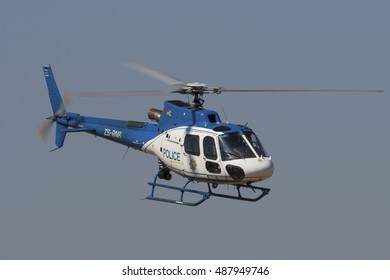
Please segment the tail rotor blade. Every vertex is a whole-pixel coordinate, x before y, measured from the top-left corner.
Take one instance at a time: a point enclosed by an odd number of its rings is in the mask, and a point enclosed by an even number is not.
[[[42,141],[46,143],[47,139],[53,124],[54,124],[54,122],[53,120],[49,120],[42,124],[38,130],[40,137],[42,140]]]
[[[62,101],[59,106],[57,111],[56,111],[54,115],[56,116],[61,115],[66,112],[66,108],[68,108],[72,106],[73,104],[73,100],[70,93],[66,91],[62,94]]]
[[[63,98],[63,100],[65,108],[70,107],[73,105],[73,100],[71,94],[67,91],[65,91],[62,96]]]

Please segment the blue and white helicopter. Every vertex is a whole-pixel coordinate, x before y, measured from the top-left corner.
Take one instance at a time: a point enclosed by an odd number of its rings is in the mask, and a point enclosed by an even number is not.
[[[50,65],[45,65],[43,69],[53,113],[39,131],[42,139],[46,141],[51,125],[56,123],[55,151],[62,147],[67,133],[86,132],[152,155],[158,157],[158,171],[152,182],[148,183],[151,187],[151,192],[146,199],[190,206],[196,206],[213,196],[230,199],[255,202],[259,200],[269,193],[270,189],[252,185],[253,183],[265,180],[273,176],[274,166],[271,158],[256,135],[248,126],[222,122],[217,112],[203,108],[203,94],[219,94],[223,92],[354,92],[383,92],[379,90],[340,90],[330,89],[308,90],[254,90],[228,89],[221,87],[209,87],[202,82],[186,83],[147,66],[138,64],[131,64],[133,68],[175,87],[173,91],[132,91],[116,93],[82,93],[73,95],[88,96],[164,95],[174,93],[193,96],[192,104],[178,100],[165,101],[163,110],[153,108],[148,111],[148,118],[155,123],[126,120],[118,120],[85,116],[66,110],[70,94],[64,94],[67,98],[63,100],[57,85]],[[187,180],[181,187],[160,183],[159,180],[171,180],[172,172],[180,175]],[[164,195],[156,194],[157,189],[169,190],[176,193],[175,198],[168,198]],[[188,187],[190,183],[205,183],[203,189]],[[234,186],[233,191],[218,187],[221,185]]]

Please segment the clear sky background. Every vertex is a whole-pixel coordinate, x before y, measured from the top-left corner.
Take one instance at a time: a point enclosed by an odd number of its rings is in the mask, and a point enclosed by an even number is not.
[[[390,1],[276,1],[3,1],[0,10],[0,126],[1,130],[0,161],[0,259],[390,259],[390,186],[389,182],[390,164],[389,98],[390,90]],[[212,198],[199,207],[192,208],[142,200],[150,191],[148,184],[157,171],[157,158],[131,150],[122,162],[125,147],[83,133],[68,135],[63,148],[49,154],[54,145],[54,132],[46,145],[40,141],[37,129],[51,111],[41,66],[51,63],[60,89],[71,91],[107,91],[165,89],[167,85],[122,66],[128,62],[145,63],[185,81],[201,81],[213,86],[233,88],[383,88],[385,94],[324,94],[304,93],[282,94],[229,94],[207,97],[206,107],[221,112],[223,107],[231,123],[247,124],[255,131],[274,160],[275,176],[259,185],[271,188],[271,194],[258,203],[248,203]],[[162,108],[164,97],[135,97],[91,99],[75,98],[71,111],[93,116],[146,121],[148,108]]]

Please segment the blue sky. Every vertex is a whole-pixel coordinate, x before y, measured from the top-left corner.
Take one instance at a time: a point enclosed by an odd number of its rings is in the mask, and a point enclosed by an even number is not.
[[[345,259],[388,259],[390,227],[388,220],[390,191],[387,183],[390,164],[389,102],[390,18],[389,1],[209,1],[2,1],[0,12],[0,83],[2,98],[0,105],[1,142],[0,233],[0,259]],[[383,88],[385,94],[230,94],[207,97],[206,107],[222,112],[223,106],[230,122],[250,125],[274,159],[275,175],[261,185],[271,188],[271,194],[258,203],[246,203],[212,198],[197,209],[141,200],[150,192],[147,185],[157,171],[157,159],[145,154],[130,150],[123,162],[124,147],[85,134],[69,135],[63,148],[53,153],[48,152],[54,145],[54,134],[45,145],[40,140],[36,129],[51,112],[42,70],[43,65],[51,63],[60,89],[71,91],[106,91],[166,89],[160,82],[124,67],[127,62],[145,63],[185,81],[199,81],[229,88]],[[135,97],[92,99],[74,98],[73,111],[92,116],[146,121],[148,108],[162,108],[164,97]]]

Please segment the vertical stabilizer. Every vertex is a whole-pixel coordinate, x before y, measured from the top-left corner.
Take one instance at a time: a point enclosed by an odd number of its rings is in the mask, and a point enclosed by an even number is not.
[[[49,97],[53,112],[53,116],[48,118],[50,122],[45,124],[45,125],[40,131],[42,137],[45,138],[49,131],[50,126],[56,121],[56,139],[55,141],[57,148],[50,151],[57,150],[63,146],[67,130],[65,113],[66,113],[65,107],[57,85],[50,65],[46,65],[43,67],[43,71],[47,85]]]
[[[53,112],[54,116],[55,115],[63,114],[66,111],[56,82],[51,68],[51,64],[43,66],[43,70],[46,81],[48,89],[49,96]]]

